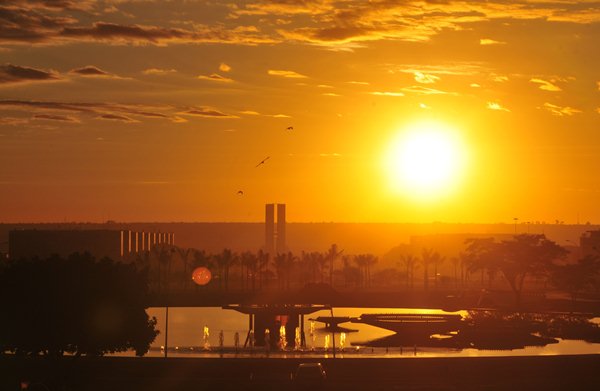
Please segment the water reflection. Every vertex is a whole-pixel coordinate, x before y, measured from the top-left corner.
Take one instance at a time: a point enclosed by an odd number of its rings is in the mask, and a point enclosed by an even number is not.
[[[345,324],[327,327],[315,327],[323,323],[306,320],[308,335],[306,346],[280,344],[253,350],[251,341],[245,348],[240,347],[240,335],[252,339],[252,333],[248,334],[248,321],[246,316],[235,312],[212,308],[179,308],[171,311],[169,329],[170,355],[186,357],[210,356],[210,352],[202,351],[202,346],[219,346],[219,353],[224,357],[236,357],[247,355],[259,356],[264,353],[270,357],[299,357],[331,355],[334,345],[339,356],[347,357],[462,356],[535,355],[558,354],[600,354],[600,329],[598,319],[566,314],[519,314],[494,311],[461,311],[450,313],[433,310],[342,308],[336,309],[336,315],[351,318],[368,318],[375,314],[444,314],[459,315],[460,321],[437,328],[418,324],[411,328],[392,331],[369,324],[351,322],[352,329],[345,328]],[[218,341],[211,341],[213,336],[198,334],[198,325],[203,323],[214,330],[223,330],[218,335]],[[164,318],[162,309],[151,309],[150,314],[158,317],[160,330],[164,330]],[[158,338],[149,355],[159,355],[163,334]],[[329,316],[329,311],[314,314],[313,318]],[[297,341],[301,338],[296,330],[293,340]]]

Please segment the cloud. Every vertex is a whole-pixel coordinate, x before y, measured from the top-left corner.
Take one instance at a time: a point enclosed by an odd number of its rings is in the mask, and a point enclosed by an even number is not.
[[[33,119],[42,120],[58,121],[63,122],[80,123],[79,119],[72,116],[59,115],[47,114],[37,114],[33,116]]]
[[[382,96],[397,97],[401,97],[405,96],[405,94],[401,92],[376,91],[374,92],[370,92],[369,94],[377,96]]]
[[[336,93],[328,92],[329,93],[324,93],[321,95],[325,96],[338,97],[342,95]]]
[[[270,75],[274,76],[278,76],[286,78],[307,78],[307,76],[298,73],[294,71],[284,70],[269,70],[266,72]]]
[[[508,23],[524,20],[542,20],[551,22],[590,25],[600,21],[600,14],[596,1],[557,0],[553,1],[524,0],[507,2],[498,0],[482,1],[451,1],[447,0],[411,1],[382,0],[378,1],[288,0],[250,0],[242,2],[202,2],[202,10],[212,17],[212,24],[206,25],[184,20],[186,28],[135,24],[119,24],[99,19],[104,18],[116,19],[115,4],[125,3],[142,15],[153,14],[154,9],[166,7],[156,0],[139,1],[135,0],[80,1],[64,0],[5,0],[0,7],[0,42],[58,44],[76,41],[99,41],[111,44],[148,44],[163,45],[173,43],[219,43],[252,45],[297,42],[320,45],[333,50],[352,50],[364,42],[383,40],[426,41],[443,32],[471,29],[474,24],[498,21]],[[169,10],[181,14],[197,11],[197,1],[177,2],[169,1]],[[489,38],[481,38],[482,44],[500,42]]]
[[[492,81],[502,83],[510,81],[508,77],[509,76],[492,74],[491,76],[490,74],[490,78]]]
[[[89,65],[87,66],[70,70],[69,73],[71,73],[76,74],[82,76],[91,76],[110,77],[114,77],[114,75],[105,71],[104,71],[97,67],[95,66]]]
[[[223,72],[230,72],[232,68],[228,64],[224,63],[221,63],[219,66],[219,70]]]
[[[583,111],[567,106],[563,107],[559,106],[549,103],[543,103],[542,108],[548,111],[552,114],[558,116],[571,116],[578,113],[580,113]]]
[[[177,70],[173,69],[166,69],[154,68],[150,68],[142,71],[143,74],[148,75],[163,75],[177,72]]]
[[[487,102],[487,106],[486,107],[491,110],[499,111],[503,111],[510,112],[510,110],[496,102]]]
[[[346,83],[350,84],[359,85],[370,85],[370,83],[369,82],[357,81],[347,81]]]
[[[426,74],[415,70],[414,74],[414,78],[417,82],[425,84],[430,84],[434,83],[439,80],[440,80],[440,77],[430,74]]]
[[[316,86],[318,87],[316,88],[322,88],[329,89],[334,88],[334,87],[330,85],[320,84]]]
[[[470,86],[470,87],[475,88],[480,88],[481,86],[479,84],[475,83],[471,83]]]
[[[182,115],[210,118],[228,119],[235,118],[239,118],[238,116],[227,114],[215,109],[208,107],[199,107],[195,108],[190,108],[186,110],[178,113]]]
[[[229,83],[234,81],[233,80],[220,75],[215,73],[214,73],[210,75],[201,75],[197,76],[197,79],[212,81],[223,82]]]
[[[123,115],[111,114],[104,114],[97,117],[95,118],[99,119],[104,120],[120,121],[128,123],[140,122],[129,117]]]
[[[244,110],[246,111],[241,111],[238,113],[245,115],[249,115],[256,116],[260,115],[260,113],[255,111],[249,110]]]
[[[283,114],[275,114],[273,115],[269,115],[270,117],[277,118],[293,118],[289,115]]]
[[[15,126],[20,126],[29,123],[29,121],[27,118],[7,117],[1,116],[0,119],[0,125]]]
[[[35,82],[55,81],[60,79],[59,75],[54,71],[46,71],[28,67],[9,64],[0,65],[0,85],[5,84]]]
[[[551,82],[541,79],[537,78],[533,78],[529,80],[531,82],[539,84],[539,89],[547,91],[554,91],[552,92],[563,91],[560,87],[556,85]]]
[[[406,92],[419,94],[424,95],[443,95],[445,94],[456,95],[456,93],[452,93],[444,91],[426,87],[420,86],[411,86],[403,88],[402,87],[402,91]]]
[[[71,116],[76,114],[80,117],[85,116],[99,119],[112,120],[117,120],[130,123],[139,122],[143,119],[163,119],[175,123],[188,122],[185,118],[178,116],[177,112],[183,109],[174,106],[164,105],[120,104],[116,103],[80,102],[33,101],[23,100],[0,100],[0,110],[6,109],[26,111],[33,114],[52,115],[63,115],[66,113]],[[200,111],[194,112],[195,108],[183,110],[192,110],[191,115],[210,117],[232,117],[215,110],[202,112]]]
[[[507,43],[505,42],[497,41],[492,39],[482,38],[484,39],[480,39],[480,45],[486,46],[491,45],[503,45]]]

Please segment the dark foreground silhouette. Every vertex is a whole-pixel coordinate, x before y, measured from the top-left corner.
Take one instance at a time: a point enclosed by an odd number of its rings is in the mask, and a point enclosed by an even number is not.
[[[290,376],[301,362],[321,362],[327,374],[327,380],[317,388],[329,390],[515,390],[595,390],[600,382],[600,355],[579,356],[501,357],[473,358],[338,359],[219,359],[101,358],[65,358],[58,360],[39,358],[18,359],[13,356],[0,357],[0,390],[19,390],[20,383],[25,380],[35,383],[44,383],[49,390],[147,390],[275,390],[298,389]],[[312,391],[318,387],[303,388]]]

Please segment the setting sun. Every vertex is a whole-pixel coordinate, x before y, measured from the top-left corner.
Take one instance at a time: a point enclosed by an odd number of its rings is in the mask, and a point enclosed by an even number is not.
[[[395,191],[420,200],[432,199],[447,195],[453,191],[463,175],[465,167],[466,152],[456,132],[451,128],[443,123],[431,121],[423,121],[408,125],[390,145],[385,161],[386,168],[391,186]]]

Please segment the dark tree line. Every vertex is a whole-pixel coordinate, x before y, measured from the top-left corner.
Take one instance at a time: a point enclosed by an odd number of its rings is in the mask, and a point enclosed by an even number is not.
[[[108,259],[97,261],[88,254],[74,254],[66,259],[56,256],[45,259],[24,259],[8,261],[0,270],[0,306],[2,313],[0,324],[0,353],[9,351],[21,355],[32,355],[61,356],[65,354],[96,356],[120,351],[133,350],[140,356],[146,353],[157,335],[156,319],[148,317],[145,308],[147,301],[148,287],[146,274],[137,270],[134,264],[118,263]]]

